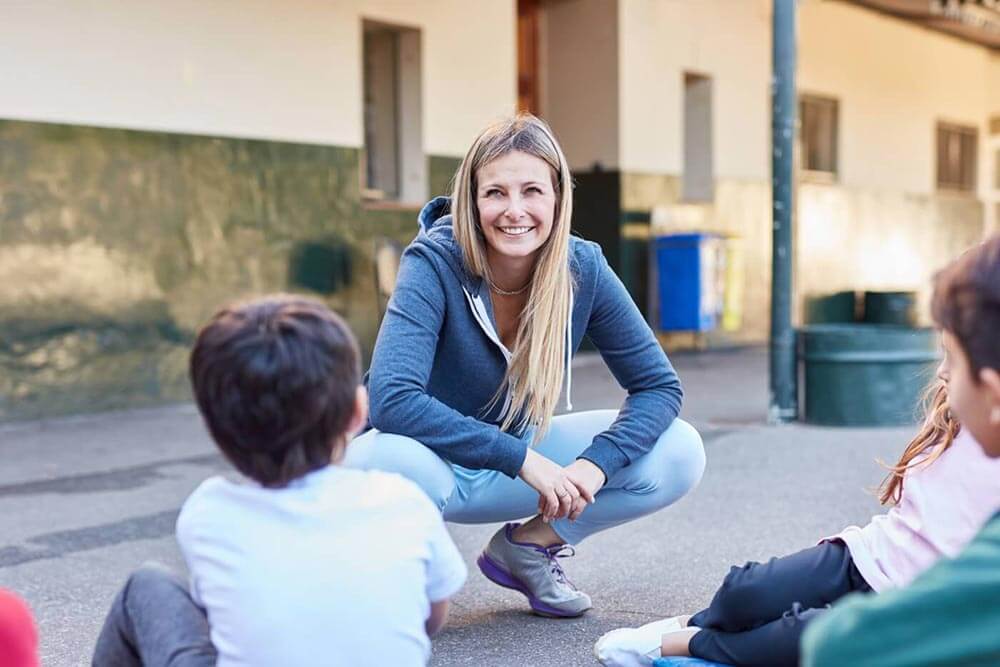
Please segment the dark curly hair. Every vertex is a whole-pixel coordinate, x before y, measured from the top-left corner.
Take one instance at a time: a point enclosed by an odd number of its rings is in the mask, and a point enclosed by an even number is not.
[[[357,343],[343,320],[318,301],[298,296],[276,295],[225,307],[199,332],[190,359],[190,374],[196,401],[211,436],[227,459],[243,474],[267,487],[283,487],[293,480],[330,463],[334,447],[343,442],[352,417],[360,378],[360,363]]]

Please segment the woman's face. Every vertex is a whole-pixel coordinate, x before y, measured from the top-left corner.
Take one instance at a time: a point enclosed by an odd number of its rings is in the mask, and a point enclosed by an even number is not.
[[[553,171],[543,159],[518,151],[512,151],[480,167],[476,175],[478,185],[476,200],[481,228],[491,256],[510,259],[534,259],[551,234],[556,204],[556,196],[553,184]]]
[[[1000,458],[1000,425],[994,423],[993,412],[996,408],[993,384],[997,384],[992,377],[981,377],[979,383],[975,379],[967,357],[958,340],[951,332],[944,330],[941,337],[943,352],[943,358],[937,375],[947,383],[948,399],[949,408],[958,421],[981,445],[988,456]]]

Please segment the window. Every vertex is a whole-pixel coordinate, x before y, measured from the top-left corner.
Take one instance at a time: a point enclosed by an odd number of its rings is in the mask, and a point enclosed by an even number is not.
[[[714,183],[712,129],[712,93],[711,78],[696,74],[684,73],[684,139],[682,194],[683,199],[689,201],[711,201],[714,197]]]
[[[363,104],[364,124],[363,197],[370,200],[392,200],[414,203],[422,202],[426,196],[428,176],[422,141],[421,66],[420,34],[418,30],[365,21],[363,25]]]
[[[976,186],[977,130],[973,127],[967,127],[938,122],[936,140],[937,162],[937,185],[939,189],[973,192]]]
[[[838,173],[838,103],[836,99],[810,95],[801,96],[799,103],[801,163],[802,170],[818,176],[836,177]]]

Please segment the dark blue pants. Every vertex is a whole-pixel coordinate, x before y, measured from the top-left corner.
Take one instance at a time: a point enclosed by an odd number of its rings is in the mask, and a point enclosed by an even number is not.
[[[773,558],[766,563],[750,562],[741,567],[733,567],[716,593],[709,607],[692,617],[688,625],[702,628],[689,642],[689,651],[693,657],[740,666],[778,667],[798,665],[800,639],[806,625],[835,601],[853,591],[868,592],[872,590],[857,570],[846,546],[838,541],[821,544],[781,558]]]

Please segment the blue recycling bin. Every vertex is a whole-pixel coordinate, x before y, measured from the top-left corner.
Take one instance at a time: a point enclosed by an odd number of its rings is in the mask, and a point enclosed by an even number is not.
[[[686,233],[660,236],[655,241],[658,298],[659,328],[664,331],[683,331],[704,332],[716,329],[721,318],[724,300],[723,293],[725,282],[725,246],[723,236],[707,233]]]

